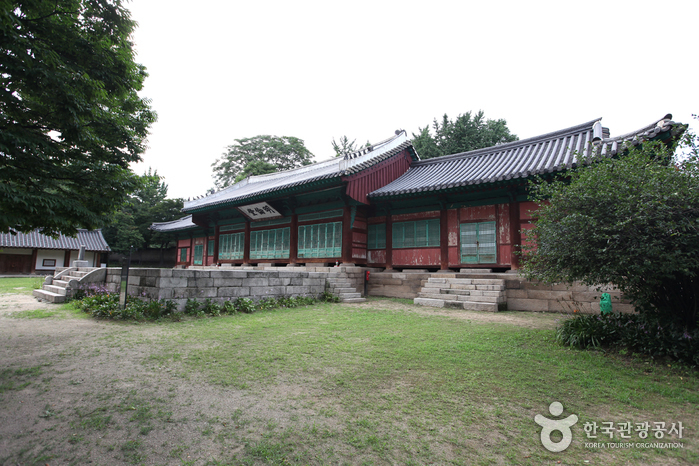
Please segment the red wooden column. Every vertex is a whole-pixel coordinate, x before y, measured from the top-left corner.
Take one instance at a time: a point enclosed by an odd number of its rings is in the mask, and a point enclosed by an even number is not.
[[[297,263],[298,243],[298,214],[293,213],[291,217],[290,234],[290,251],[289,255],[290,265],[294,265]]]
[[[440,270],[445,271],[449,269],[448,246],[448,212],[445,204],[441,202],[440,211]]]
[[[213,262],[214,264],[218,264],[219,248],[219,247],[220,226],[216,225],[215,227],[214,236],[214,241]]]
[[[521,249],[521,235],[520,231],[521,227],[520,210],[520,203],[513,199],[509,202],[510,220],[510,230],[511,252],[511,266],[512,270],[520,269],[520,257],[518,254]]]
[[[187,262],[187,266],[193,266],[194,250],[193,235],[190,235],[190,237],[189,256]]]
[[[392,263],[392,217],[389,209],[386,212],[386,270],[393,270]]]
[[[342,241],[342,258],[341,256],[342,263],[352,263],[352,243],[351,220],[351,207],[347,205],[343,207]]]
[[[245,223],[244,238],[244,250],[243,265],[249,265],[250,261],[250,252],[251,232],[250,221],[246,219]]]

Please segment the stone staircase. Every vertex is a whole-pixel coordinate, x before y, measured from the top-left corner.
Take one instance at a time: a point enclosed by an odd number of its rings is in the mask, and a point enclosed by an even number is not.
[[[505,279],[465,278],[429,278],[413,302],[418,305],[437,307],[448,307],[497,312],[507,309],[506,284]]]
[[[366,300],[352,282],[349,277],[341,277],[346,273],[340,273],[340,277],[334,278],[330,277],[326,279],[326,290],[330,293],[339,297],[341,302],[346,303],[356,303],[365,302]]]
[[[104,269],[89,267],[70,267],[58,271],[55,276],[47,276],[41,289],[33,290],[33,296],[37,299],[54,303],[63,303],[73,295],[74,291],[78,289],[81,285],[88,282],[103,281],[106,275],[106,270]]]

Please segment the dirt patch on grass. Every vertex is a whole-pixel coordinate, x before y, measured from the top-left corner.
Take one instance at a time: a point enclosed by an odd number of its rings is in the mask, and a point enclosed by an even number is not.
[[[370,297],[365,303],[343,304],[349,308],[362,309],[370,309],[409,312],[427,316],[439,316],[468,321],[484,323],[498,323],[514,325],[527,328],[551,329],[556,327],[561,319],[569,318],[569,314],[553,313],[520,312],[516,311],[504,312],[494,312],[474,311],[455,309],[436,308],[416,305],[402,300],[387,298],[374,298]]]

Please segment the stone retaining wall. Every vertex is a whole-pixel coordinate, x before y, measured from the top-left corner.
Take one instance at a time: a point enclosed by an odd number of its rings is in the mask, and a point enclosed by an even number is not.
[[[163,299],[175,302],[179,310],[184,309],[187,299],[203,300],[208,298],[220,302],[244,297],[256,300],[267,297],[296,296],[317,296],[325,291],[327,278],[340,273],[303,272],[299,271],[212,270],[156,269],[130,269],[128,283],[130,296],[137,296],[150,299]],[[108,268],[107,283],[111,291],[119,291],[121,268]]]

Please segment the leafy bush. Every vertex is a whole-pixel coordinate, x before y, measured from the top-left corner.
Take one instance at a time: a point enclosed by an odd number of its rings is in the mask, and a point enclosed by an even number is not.
[[[612,159],[582,160],[578,169],[566,171],[564,177],[554,182],[537,181],[531,185],[534,196],[542,204],[535,214],[537,221],[527,233],[527,244],[522,245],[525,255],[524,267],[527,278],[552,283],[568,283],[579,281],[592,286],[614,285],[649,319],[673,320],[675,325],[693,330],[699,326],[699,151],[696,139],[690,133],[684,143],[691,153],[683,160],[673,155],[674,146],[657,142],[648,142]]]
[[[222,302],[218,302],[208,298],[204,302],[200,302],[194,299],[188,299],[185,305],[184,313],[177,312],[175,302],[163,300],[145,300],[129,296],[125,310],[120,307],[118,294],[111,294],[96,287],[88,291],[90,295],[75,301],[77,308],[95,317],[119,320],[155,320],[165,317],[169,317],[173,320],[180,321],[182,314],[193,317],[218,316],[225,314],[250,313],[281,308],[289,308],[310,305],[320,302],[339,302],[338,298],[328,293],[324,293],[317,298],[312,296],[284,297],[275,298],[271,297],[264,298],[257,302],[243,297]]]
[[[176,305],[172,301],[160,300],[152,300],[146,301],[128,296],[125,308],[122,308],[119,302],[119,295],[115,293],[109,293],[97,287],[95,287],[87,291],[88,295],[78,300],[74,300],[76,307],[94,317],[118,320],[155,320],[166,317],[173,317],[176,313]]]
[[[323,302],[333,303],[337,303],[340,302],[340,298],[332,294],[327,291],[324,291],[324,292],[320,294],[318,299]]]
[[[627,348],[632,351],[653,356],[666,356],[690,365],[699,365],[699,329],[689,330],[685,327],[680,326],[671,320],[662,320],[656,316],[645,314],[609,314],[605,315],[581,315],[565,321],[557,330],[557,340],[562,344],[578,348],[612,347]]]

